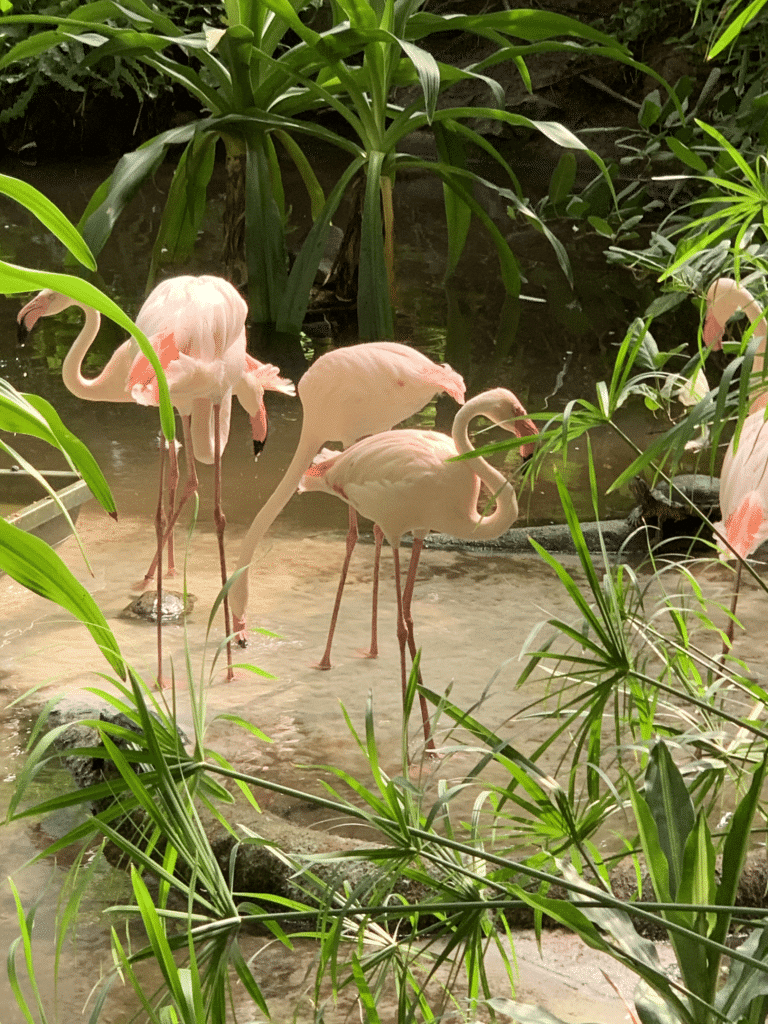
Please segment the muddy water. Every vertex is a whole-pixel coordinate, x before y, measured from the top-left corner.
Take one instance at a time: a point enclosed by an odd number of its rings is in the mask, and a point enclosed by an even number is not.
[[[330,673],[312,667],[322,652],[342,553],[346,509],[324,494],[294,497],[260,550],[252,571],[250,624],[276,635],[256,635],[241,659],[271,674],[269,679],[243,671],[228,685],[217,670],[210,685],[208,742],[244,769],[309,791],[319,788],[320,773],[300,766],[330,763],[365,779],[366,765],[342,718],[341,703],[359,731],[370,699],[383,766],[393,774],[400,766],[400,690],[390,555],[385,553],[380,622],[380,657],[372,662],[358,653],[367,647],[373,547],[362,542],[353,560]],[[442,289],[441,193],[418,185],[418,215],[400,208],[398,250],[401,286],[397,334],[446,359],[439,326],[449,318],[462,343],[447,357],[466,375],[470,394],[499,383],[518,392],[531,410],[557,409],[577,397],[593,398],[595,381],[609,376],[616,344],[649,297],[628,277],[606,275],[601,255],[582,247],[573,251],[577,288],[572,294],[536,236],[518,239],[526,263],[528,296],[548,301],[504,303],[492,254],[478,239],[459,279],[448,292]],[[522,644],[542,618],[572,618],[572,608],[550,570],[532,556],[487,556],[429,550],[423,555],[413,606],[426,683],[475,713],[488,727],[528,751],[548,733],[545,727],[519,717],[538,689],[516,690]],[[69,427],[88,443],[111,483],[120,514],[115,524],[92,503],[84,507],[79,524],[91,564],[91,575],[71,539],[60,550],[63,558],[94,595],[130,660],[149,679],[157,672],[154,628],[120,616],[153,554],[157,467],[156,415],[144,409],[84,403],[68,394],[46,360],[66,350],[77,330],[76,319],[45,322],[22,352],[11,344],[20,300],[0,300],[0,355],[2,374],[20,388],[38,391],[53,402]],[[94,674],[107,668],[84,630],[64,613],[5,578],[0,580],[0,681],[8,704],[31,686],[43,686],[36,703],[55,693],[80,702],[84,687],[108,685]],[[230,554],[282,473],[298,437],[301,411],[294,400],[270,395],[270,442],[254,470],[246,418],[236,408],[223,470]],[[611,1021],[624,1019],[624,1009],[602,979],[590,976],[580,947],[562,937],[546,942],[546,974],[521,936],[518,946],[520,996],[567,1018]],[[49,824],[5,826],[0,854],[0,878],[13,873],[27,908],[39,896],[35,957],[47,1007],[53,1005],[53,926],[67,860],[18,868],[46,846]],[[100,911],[117,899],[125,879],[106,870],[94,886],[76,941],[65,946],[58,993],[62,1020],[74,1019],[109,958],[108,930]],[[188,551],[188,589],[198,598],[186,635],[197,677],[207,679],[212,651],[205,638],[208,612],[219,586],[210,471],[202,466],[199,524]],[[139,197],[122,233],[107,245],[99,262],[106,290],[134,312],[140,304],[148,249],[158,214],[157,196],[151,190]],[[315,950],[308,946],[289,960],[278,948],[248,939],[256,973],[277,1019],[289,1019],[297,1005],[310,1020],[307,976]],[[32,171],[26,176],[77,219],[102,170]],[[59,255],[16,210],[5,223],[7,256],[32,267],[58,266]],[[738,608],[747,628],[742,651],[763,673],[765,596],[749,586]],[[523,520],[542,522],[561,520],[552,470],[545,470],[531,492],[520,496]],[[607,432],[596,437],[593,448],[601,492],[627,463],[630,452]],[[0,734],[4,801],[23,759],[14,712],[8,712]],[[460,780],[475,758],[458,750],[435,766],[425,766],[424,784],[431,795],[439,779]],[[262,790],[259,802],[292,820],[345,830],[345,826]],[[219,244],[215,196],[198,263],[184,270],[215,272]],[[581,510],[588,510],[585,450],[575,446],[566,475]],[[165,631],[165,670],[183,674],[184,630],[174,625]],[[0,889],[0,937],[4,947],[19,933],[8,884]],[[220,712],[236,712],[255,722],[273,741],[266,745],[215,719]],[[622,427],[640,443],[660,428],[634,406],[623,416]],[[729,582],[722,571],[702,567],[696,572],[712,600],[726,600]],[[122,1023],[137,1006],[132,994],[122,990],[111,1005],[108,1020]],[[3,1024],[22,1022],[6,982],[0,979]],[[603,516],[621,515],[632,503],[627,493],[600,499]],[[17,442],[39,467],[54,464],[43,445]],[[469,816],[476,789],[456,802],[456,821]],[[190,728],[188,701],[180,685],[177,696],[180,724]],[[437,724],[439,744],[451,748],[455,741],[445,722]],[[494,972],[499,996],[510,993],[501,969]],[[412,722],[411,749],[418,750],[418,721]],[[695,337],[695,321],[689,309],[685,330]],[[439,412],[443,427],[453,413],[448,404]],[[61,787],[64,779],[44,779],[40,786]],[[346,1019],[346,1007],[325,1019]]]

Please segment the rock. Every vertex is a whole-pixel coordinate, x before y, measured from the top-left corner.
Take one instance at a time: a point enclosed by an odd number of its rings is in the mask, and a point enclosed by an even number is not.
[[[178,621],[191,613],[196,600],[194,595],[181,593],[164,589],[162,597],[162,622],[173,622]],[[121,617],[137,619],[153,622],[157,622],[157,591],[146,591],[136,598],[120,613]]]
[[[639,504],[630,511],[626,522],[632,531],[654,519],[660,539],[668,540],[675,537],[689,539],[704,534],[709,540],[709,527],[706,519],[713,521],[720,518],[719,501],[719,479],[699,474],[684,474],[672,478],[671,485],[664,482],[652,489],[642,476],[635,477],[629,485]],[[667,522],[675,524],[671,529],[664,529]]]

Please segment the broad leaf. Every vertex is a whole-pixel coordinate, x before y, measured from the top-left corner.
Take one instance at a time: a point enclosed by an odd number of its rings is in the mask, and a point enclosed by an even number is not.
[[[121,678],[125,678],[125,668],[118,644],[101,611],[89,593],[73,575],[57,554],[42,540],[11,525],[4,519],[0,517],[0,568],[24,587],[68,610],[86,626],[112,668]]]
[[[95,459],[85,444],[81,441],[64,425],[55,409],[44,399],[34,394],[26,394],[22,396],[46,419],[54,437],[74,468],[83,478],[94,496],[108,513],[116,518],[116,507],[109,487]]]
[[[78,261],[90,270],[96,270],[96,264],[92,253],[75,227],[55,205],[34,187],[24,182],[0,173],[0,192],[17,201],[34,215],[53,234],[61,241]]]
[[[666,857],[669,867],[669,882],[670,896],[675,900],[682,877],[685,846],[695,823],[693,806],[683,779],[663,741],[658,741],[652,750],[646,775],[645,798],[657,827],[660,846]]]

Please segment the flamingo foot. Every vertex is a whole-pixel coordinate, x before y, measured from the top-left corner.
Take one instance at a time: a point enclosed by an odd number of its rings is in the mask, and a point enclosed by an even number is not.
[[[142,593],[150,588],[155,586],[155,576],[153,575],[144,577],[135,583],[131,584],[129,588],[131,592],[138,592]]]
[[[231,669],[227,665],[221,673],[217,673],[216,683],[221,682],[228,684],[234,682],[244,681],[245,677],[244,673],[237,671],[235,666]]]
[[[325,671],[332,669],[332,664],[328,658],[324,656],[319,662],[310,666],[311,667],[318,670]]]
[[[164,690],[173,689],[176,691],[188,689],[188,683],[184,677],[167,677],[162,674],[159,680],[155,680],[155,688],[159,690]]]
[[[358,649],[357,652],[358,656],[362,657],[362,658],[371,660],[373,659],[377,659],[379,654],[377,646],[373,646],[367,650]]]
[[[233,613],[232,620],[232,629],[236,642],[240,648],[245,648],[249,646],[249,642],[246,630],[245,618],[239,618],[239,617]]]
[[[418,780],[424,770],[425,766],[429,766],[430,770],[436,767],[442,761],[443,755],[438,752],[434,747],[430,748],[429,747],[424,750],[422,759],[418,762],[412,759],[409,754],[408,767],[408,774],[410,779],[414,780]]]

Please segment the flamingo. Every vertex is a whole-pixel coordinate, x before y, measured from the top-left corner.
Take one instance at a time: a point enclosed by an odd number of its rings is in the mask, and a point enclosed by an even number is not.
[[[169,575],[174,573],[172,531],[181,509],[198,487],[194,459],[214,465],[215,489],[214,521],[216,526],[223,583],[227,581],[222,533],[226,522],[221,506],[221,454],[228,438],[232,393],[236,394],[251,418],[255,454],[266,439],[266,415],[263,404],[264,388],[293,393],[293,384],[280,378],[277,368],[261,364],[246,355],[245,323],[248,306],[233,286],[220,277],[205,275],[175,277],[160,283],[147,298],[137,317],[137,325],[148,335],[165,371],[173,403],[182,416],[187,466],[186,488],[178,505],[173,508],[178,477],[174,446],[171,446],[170,523],[164,524],[161,498],[156,515],[159,549],[141,586],[146,585],[158,569],[158,607],[161,600],[160,550],[168,542]],[[124,342],[115,352],[100,375],[92,380],[82,377],[81,364],[100,327],[100,313],[88,306],[46,288],[34,298],[17,314],[20,327],[29,332],[40,317],[54,315],[74,304],[85,312],[85,323],[62,364],[64,385],[76,396],[93,401],[128,402],[155,406],[159,402],[157,381],[150,363],[133,339]],[[158,678],[161,685],[160,618],[158,613]],[[233,678],[229,639],[227,645],[227,679]],[[229,638],[229,609],[224,600],[226,634]],[[161,448],[161,489],[165,449]]]
[[[242,647],[247,645],[246,617],[249,594],[248,568],[259,543],[295,491],[304,473],[323,444],[329,441],[340,442],[345,448],[363,437],[385,431],[420,410],[439,392],[446,392],[460,404],[464,401],[465,385],[462,377],[446,364],[438,365],[424,355],[400,343],[383,341],[364,343],[323,353],[301,377],[297,390],[302,404],[303,419],[300,437],[295,453],[281,481],[254,519],[243,541],[237,567],[242,570],[229,591],[234,630]],[[358,534],[356,512],[350,504],[346,548],[325,650],[318,668],[329,669],[331,647],[347,572]],[[376,621],[379,559],[383,534],[376,530],[370,658],[377,655]]]
[[[187,479],[183,494],[175,510],[171,499],[172,517],[166,529],[169,546],[169,572],[173,576],[172,530],[185,504],[198,490],[195,460],[216,467],[216,416],[219,420],[219,469],[214,471],[217,495],[214,520],[221,531],[222,584],[226,582],[223,558],[223,513],[220,507],[220,457],[228,440],[233,393],[250,417],[254,454],[257,459],[266,441],[267,423],[263,391],[272,390],[295,396],[295,385],[281,377],[277,367],[259,362],[246,353],[245,323],[248,310],[245,301],[230,283],[219,277],[207,275],[174,277],[159,284],[145,301],[135,321],[148,337],[160,339],[154,346],[166,375],[172,402],[181,415],[187,461]],[[131,397],[138,404],[157,406],[160,393],[154,371],[145,356],[138,356],[132,364],[127,378]],[[147,586],[156,574],[154,560],[139,587]],[[174,494],[179,472],[174,472],[172,448],[170,491]]]
[[[733,643],[735,614],[740,585],[743,561],[768,537],[768,428],[765,417],[768,394],[755,391],[756,384],[749,395],[750,410],[740,432],[737,448],[734,437],[730,442],[723,463],[720,476],[720,503],[722,522],[715,525],[715,538],[723,558],[739,557],[739,562],[723,653],[727,653]],[[754,325],[754,336],[759,340],[753,363],[753,374],[762,382],[767,327],[761,307],[748,291],[732,279],[720,278],[713,283],[707,294],[707,313],[703,333],[704,342],[714,349],[722,348],[722,337],[727,320],[737,311],[742,310]]]
[[[338,496],[361,515],[377,524],[393,550],[397,608],[397,627],[403,696],[406,690],[406,641],[412,658],[416,655],[411,604],[415,578],[425,536],[433,529],[463,539],[488,540],[498,537],[514,523],[519,513],[514,487],[504,476],[481,457],[468,461],[452,462],[447,460],[474,450],[468,436],[469,421],[481,415],[521,438],[538,434],[518,398],[510,391],[499,387],[472,398],[455,415],[451,437],[438,432],[407,429],[383,432],[363,439],[339,454],[325,448],[301,478],[298,491],[321,491]],[[404,534],[413,534],[413,548],[405,584],[401,592],[399,549]],[[495,510],[487,516],[478,514],[477,507],[482,483],[495,499]],[[434,749],[426,701],[420,694],[424,734],[428,750]],[[524,458],[533,452],[533,443],[521,446]]]
[[[746,288],[729,278],[717,278],[708,290],[706,297],[707,312],[703,329],[703,339],[706,346],[720,351],[725,327],[729,319],[738,312],[743,312],[754,326],[753,337],[758,343],[753,360],[752,369],[753,376],[762,383],[766,337],[768,330],[762,307]],[[750,412],[765,408],[768,398],[768,394],[754,393],[754,388],[750,398]]]

